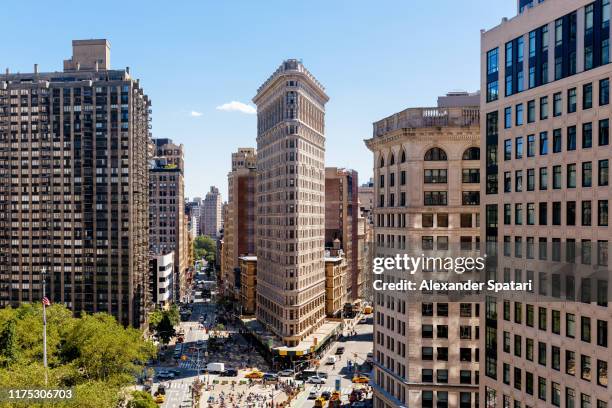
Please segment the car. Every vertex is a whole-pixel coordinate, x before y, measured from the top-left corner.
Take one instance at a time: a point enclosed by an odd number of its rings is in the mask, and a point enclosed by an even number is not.
[[[369,378],[366,376],[363,375],[353,376],[352,381],[354,383],[369,383]]]
[[[293,370],[289,369],[285,369],[277,373],[279,377],[293,377],[295,374]]]
[[[331,365],[336,363],[337,359],[335,356],[329,356],[328,358],[327,356],[326,363],[327,365]]]
[[[329,391],[324,391],[323,393],[322,391],[321,397],[326,400],[329,400],[331,397],[331,392]]]
[[[312,376],[307,379],[306,382],[312,384],[325,384],[325,379],[321,377],[316,376]]]
[[[363,401],[356,401],[352,403],[351,407],[356,408],[364,408],[366,407],[366,403]]]
[[[158,394],[155,398],[155,402],[158,404],[163,404],[165,401],[165,395],[161,394]]]
[[[267,381],[277,381],[278,379],[278,375],[274,373],[266,373],[263,375],[263,379]]]
[[[237,370],[232,368],[229,368],[224,371],[220,373],[220,376],[225,377],[235,377],[238,375],[238,371]]]
[[[260,371],[256,370],[250,372],[245,375],[245,378],[252,379],[259,379],[263,378],[264,374]]]
[[[369,352],[367,353],[366,362],[371,363],[373,362],[373,352]]]
[[[345,348],[346,347],[340,346],[338,347],[337,348],[335,353],[336,355],[340,355],[344,354]]]
[[[316,399],[317,397],[317,392],[315,390],[311,390],[309,394],[308,399]]]

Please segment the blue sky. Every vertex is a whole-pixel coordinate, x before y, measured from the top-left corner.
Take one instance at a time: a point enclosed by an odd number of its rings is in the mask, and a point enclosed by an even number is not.
[[[111,63],[114,68],[130,67],[132,75],[138,78],[153,102],[153,137],[168,137],[184,144],[186,160],[186,196],[204,196],[210,185],[219,185],[226,199],[230,155],[237,147],[256,146],[256,115],[235,110],[220,110],[216,107],[235,101],[249,105],[259,85],[287,58],[301,58],[306,66],[324,85],[330,98],[326,113],[326,165],[355,168],[363,182],[372,174],[372,159],[362,140],[371,136],[372,122],[411,106],[434,106],[437,96],[456,89],[473,91],[479,87],[479,63],[480,29],[496,26],[503,16],[514,16],[516,7],[515,0],[428,0],[363,1],[326,0],[280,1],[274,0],[158,1],[107,1],[101,2],[65,1],[51,2],[20,1],[3,4],[3,33],[12,33],[9,41],[0,41],[0,69],[7,67],[12,71],[31,72],[36,62],[42,71],[61,70],[63,59],[71,57],[71,39],[106,38],[111,41]]]

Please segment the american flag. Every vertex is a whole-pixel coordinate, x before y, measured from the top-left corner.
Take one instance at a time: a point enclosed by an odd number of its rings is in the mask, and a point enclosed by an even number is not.
[[[43,297],[42,300],[42,304],[46,306],[50,306],[51,303],[47,297]]]

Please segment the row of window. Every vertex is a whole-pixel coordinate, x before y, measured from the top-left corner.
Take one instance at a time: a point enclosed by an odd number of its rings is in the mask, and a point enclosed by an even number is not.
[[[536,135],[532,134],[527,136],[526,141],[526,147],[523,136],[519,136],[514,139],[515,146],[514,155],[514,159],[519,160],[523,158],[526,152],[526,157],[533,157],[537,154],[543,156],[549,154],[549,139],[547,130],[539,133],[538,144],[536,147]],[[598,131],[597,146],[605,146],[609,144],[609,119],[604,119],[599,121],[598,126]],[[581,149],[588,149],[593,147],[593,127],[591,122],[582,124],[582,130]],[[566,151],[575,151],[577,147],[577,139],[576,126],[569,126],[566,130]],[[563,149],[563,144],[562,129],[558,128],[553,130],[552,135],[552,153],[560,153]],[[512,160],[512,139],[506,139],[504,142],[504,160]]]
[[[504,107],[504,128],[508,129],[513,126],[522,126],[525,122],[533,124],[536,120],[536,100],[529,100],[526,104],[526,113],[524,103],[515,104],[514,109],[514,123],[512,119],[512,107]],[[609,79],[606,78],[599,81],[599,87],[598,102],[599,106],[604,106],[610,103]],[[582,95],[582,109],[587,110],[593,108],[593,83],[583,84]],[[577,88],[574,87],[567,90],[567,96],[566,113],[576,113],[578,104],[578,99]],[[553,100],[552,113],[553,117],[559,117],[563,112],[563,99],[562,92],[553,93]],[[539,97],[539,120],[545,120],[549,118],[549,101],[548,96]]]
[[[609,162],[606,158],[605,160],[599,160],[597,164],[597,186],[608,186],[609,182]],[[589,161],[581,163],[581,187],[593,187],[593,163]],[[571,163],[566,165],[566,188],[576,188],[577,182],[577,174],[576,163]],[[562,172],[563,170],[561,165],[552,166],[552,189],[561,189],[563,185],[562,178]],[[548,189],[548,167],[542,167],[538,169],[538,178],[539,190],[543,191]],[[536,183],[536,169],[526,169],[527,182],[526,185],[526,191],[535,191]],[[523,170],[514,170],[514,192],[523,192]],[[512,192],[512,172],[504,171],[504,192]]]
[[[562,225],[575,226],[577,222],[577,201],[569,201],[565,202],[565,224],[562,223],[562,202],[556,201],[551,203],[551,221],[550,225],[558,226]],[[580,202],[580,225],[585,226],[593,226],[593,204],[591,200],[584,200]],[[596,218],[597,222],[596,226],[608,226],[609,218],[608,200],[597,200]],[[538,225],[549,225],[548,218],[548,202],[538,203]],[[526,203],[526,225],[536,225],[536,203]],[[514,203],[514,225],[523,225],[523,203]],[[512,204],[504,204],[504,225],[512,225]]]

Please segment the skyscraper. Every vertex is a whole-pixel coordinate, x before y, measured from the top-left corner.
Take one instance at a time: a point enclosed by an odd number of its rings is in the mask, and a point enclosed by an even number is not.
[[[258,90],[253,100],[258,109],[256,220],[257,286],[257,317],[289,346],[295,345],[322,324],[325,314],[324,227],[325,200],[324,196],[325,174],[324,164],[325,156],[324,115],[328,98],[322,85],[298,60],[291,59],[283,62]]]
[[[228,191],[227,214],[224,225],[224,250],[223,263],[221,269],[221,280],[225,295],[235,295],[237,299],[240,291],[234,292],[238,276],[240,272],[240,262],[239,257],[247,255],[255,255],[255,194],[256,172],[256,153],[254,148],[239,148],[237,152],[232,153],[232,169],[228,174]]]
[[[533,292],[517,296],[502,294],[488,296],[482,318],[481,377],[481,400],[486,407],[609,407],[611,394],[607,370],[612,360],[608,338],[612,314],[608,301],[610,293],[608,255],[610,236],[608,213],[610,194],[609,178],[610,142],[610,81],[612,74],[609,55],[610,39],[610,0],[548,0],[541,2],[520,0],[518,15],[481,34],[481,146],[484,156],[480,166],[483,173],[482,198],[483,227],[481,233],[491,260],[487,273],[498,280],[532,282]]]
[[[222,206],[223,204],[221,194],[218,188],[214,186],[211,186],[209,191],[202,202],[202,206],[200,210],[201,218],[200,226],[202,235],[206,235],[214,239],[218,238],[222,228]]]
[[[72,59],[64,61],[64,72],[41,73],[35,64],[34,73],[0,74],[0,306],[40,301],[42,294],[42,270],[47,270],[47,296],[54,302],[63,303],[75,311],[109,312],[125,324],[139,325],[143,322],[148,298],[148,156],[150,102],[137,80],[131,77],[129,69],[114,70],[110,68],[110,44],[105,40],[74,40]]]
[[[175,269],[174,274],[172,300],[178,300],[187,295],[188,272],[189,268],[188,259],[188,242],[185,216],[184,193],[184,171],[183,146],[175,144],[169,139],[154,139],[154,156],[151,161],[149,172],[150,209],[149,216],[149,248],[153,255],[164,255],[170,252],[174,252],[173,264]]]
[[[376,257],[390,257],[401,254],[417,255],[432,253],[439,257],[456,254],[458,250],[475,251],[479,244],[480,151],[479,146],[479,95],[465,93],[465,97],[452,104],[443,96],[436,107],[410,108],[375,122],[373,126],[373,137],[365,141],[374,156],[373,214]],[[433,300],[433,293],[422,297],[412,292],[380,290],[373,293],[375,315],[374,324],[374,407],[474,407],[478,397],[479,359],[479,303],[449,302],[448,298]],[[406,277],[406,271],[393,270],[374,278],[398,282]],[[438,279],[450,279],[444,270],[422,270],[415,275],[427,279],[425,274],[443,273]]]

